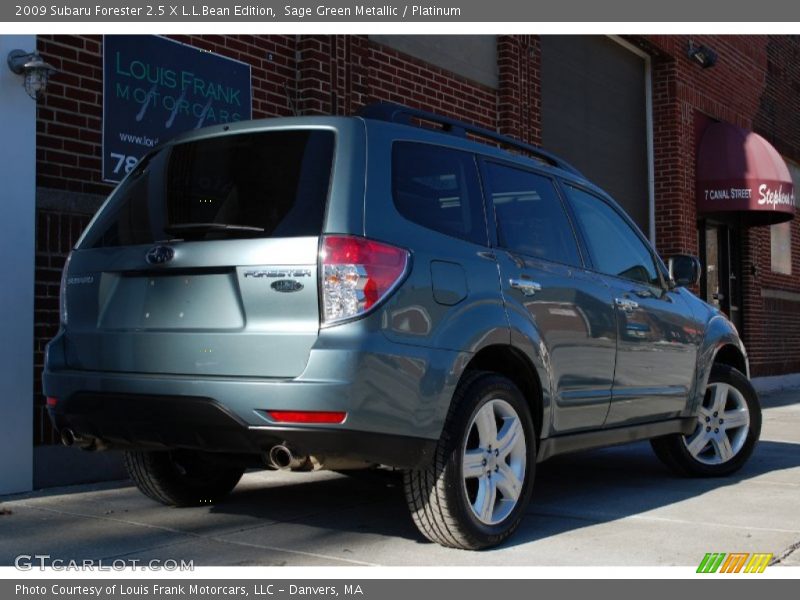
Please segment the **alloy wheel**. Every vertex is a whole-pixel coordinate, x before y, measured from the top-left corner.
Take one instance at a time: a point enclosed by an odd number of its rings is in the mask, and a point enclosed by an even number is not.
[[[507,518],[517,504],[522,492],[526,470],[527,448],[524,430],[519,415],[509,403],[500,399],[492,399],[483,404],[474,415],[470,423],[462,452],[462,472],[464,487],[472,513],[484,525],[495,525]]]
[[[702,405],[699,410],[697,427],[691,435],[683,436],[683,441],[688,451],[695,459],[704,464],[715,465],[726,463],[736,456],[745,444],[750,424],[750,417],[747,402],[739,390],[725,382],[716,382],[708,385]]]

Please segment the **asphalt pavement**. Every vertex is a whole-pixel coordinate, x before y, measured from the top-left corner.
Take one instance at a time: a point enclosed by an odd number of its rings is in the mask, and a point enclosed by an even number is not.
[[[800,388],[777,389],[761,394],[764,411],[762,439],[749,463],[736,476],[720,479],[681,479],[670,474],[655,457],[646,442],[559,457],[539,465],[533,501],[518,533],[502,547],[479,553],[446,549],[423,540],[408,515],[399,478],[391,472],[355,477],[326,472],[308,473],[249,472],[226,501],[213,506],[177,509],[163,507],[142,496],[129,482],[68,487],[0,498],[0,565],[12,565],[19,554],[48,554],[54,559],[81,561],[85,559],[193,560],[195,566],[278,565],[516,565],[696,566],[707,552],[773,552],[776,564],[800,565]]]

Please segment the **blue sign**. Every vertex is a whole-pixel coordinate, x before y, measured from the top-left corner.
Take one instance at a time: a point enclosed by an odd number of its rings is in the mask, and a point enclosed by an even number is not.
[[[250,119],[252,114],[251,68],[248,64],[161,37],[145,35],[108,35],[104,37],[103,100],[103,180],[119,182],[150,149],[185,131],[212,125]]]

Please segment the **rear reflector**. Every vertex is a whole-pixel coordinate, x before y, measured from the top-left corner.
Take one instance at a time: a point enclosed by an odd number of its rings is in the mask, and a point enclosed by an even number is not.
[[[47,406],[50,407],[54,407],[58,404],[58,399],[54,397],[47,397],[46,402]]]
[[[277,422],[292,423],[342,423],[346,417],[346,412],[322,411],[281,411],[269,410],[267,412],[270,417]]]

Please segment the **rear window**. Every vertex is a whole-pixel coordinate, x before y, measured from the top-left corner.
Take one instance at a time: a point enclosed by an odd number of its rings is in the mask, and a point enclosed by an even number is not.
[[[229,135],[169,146],[145,157],[116,193],[113,202],[104,210],[82,244],[83,248],[145,244],[168,239],[202,240],[235,238],[316,236],[320,234],[329,188],[334,148],[334,133],[326,130],[294,130]]]
[[[399,142],[393,146],[392,167],[392,190],[395,206],[404,217],[424,227],[452,236],[484,245],[488,244],[481,192],[476,163],[472,154],[423,143]]]

